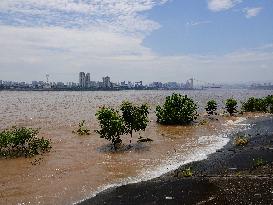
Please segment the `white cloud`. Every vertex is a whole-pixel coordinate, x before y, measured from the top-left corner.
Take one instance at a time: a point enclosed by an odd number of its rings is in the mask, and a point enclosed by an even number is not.
[[[114,81],[125,80],[133,80],[131,81],[144,80],[145,82],[154,81],[176,81],[181,82],[193,76],[199,79],[209,81],[225,81],[229,82],[259,80],[272,80],[273,64],[273,49],[272,45],[266,45],[259,48],[247,50],[242,50],[224,55],[215,56],[207,55],[203,56],[197,55],[160,56],[142,45],[143,38],[138,36],[127,36],[123,34],[100,30],[81,31],[77,29],[68,29],[56,27],[34,28],[21,28],[9,26],[0,26],[0,54],[0,62],[1,78],[4,80],[43,80],[46,73],[51,74],[51,80],[60,81],[77,81],[78,72],[81,71],[91,72],[91,80],[100,80],[103,75],[110,75]]]
[[[246,18],[251,18],[256,16],[261,12],[262,8],[263,7],[257,7],[253,8],[246,8],[242,11],[245,13]]]
[[[189,21],[191,22],[187,22],[186,25],[193,26],[198,26],[204,24],[209,24],[213,22],[209,21]]]
[[[227,10],[242,2],[242,0],[208,0],[208,8],[212,11],[217,12],[225,10]]]
[[[158,5],[162,5],[169,0],[76,0],[23,0],[0,0],[0,11],[6,15],[6,18],[0,19],[0,23],[4,24],[20,26],[58,26],[68,28],[76,28],[87,29],[90,27],[101,27],[106,28],[112,31],[120,32],[141,33],[148,33],[159,27],[158,23],[148,19],[141,15],[144,12],[149,10]]]
[[[263,48],[247,50],[220,56],[197,56],[193,55],[161,56],[143,45],[143,41],[147,34],[160,26],[159,24],[142,15],[142,13],[151,9],[155,6],[168,2],[166,0],[62,0],[0,0],[0,10],[6,18],[0,18],[0,71],[2,80],[43,80],[46,73],[50,74],[53,81],[77,81],[78,71],[87,71],[91,73],[92,80],[100,80],[103,75],[110,75],[114,81],[122,80],[167,81],[183,81],[193,76],[200,79],[210,81],[213,77],[219,81],[246,81],[256,79],[268,80],[272,75],[273,70],[273,58],[272,45],[267,45]],[[217,1],[213,0],[211,5],[214,11],[218,11],[232,7],[240,1]],[[210,22],[190,22],[194,26]],[[220,6],[220,2],[226,2]]]

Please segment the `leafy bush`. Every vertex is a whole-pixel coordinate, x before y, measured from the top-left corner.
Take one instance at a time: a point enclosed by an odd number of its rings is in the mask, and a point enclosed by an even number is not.
[[[0,134],[0,157],[21,157],[19,156],[31,157],[35,155],[41,154],[50,150],[51,148],[51,141],[43,138],[38,138],[37,135],[40,131],[38,129],[24,128],[26,127],[18,128],[14,127],[11,129],[2,131]]]
[[[243,111],[248,112],[252,112],[256,111],[256,98],[252,97],[250,98],[246,101],[247,102],[242,103],[242,107]]]
[[[216,114],[217,106],[217,102],[214,100],[209,100],[207,103],[207,104],[206,108],[205,108],[208,114],[208,115],[212,115]]]
[[[237,101],[235,99],[231,98],[227,99],[225,103],[225,107],[227,111],[231,116],[235,114],[237,111],[237,106],[238,108],[237,104]]]
[[[270,97],[270,95],[264,98],[256,98],[252,97],[247,100],[247,101],[242,104],[242,109],[247,112],[268,112],[273,113],[273,96],[271,95]]]
[[[247,145],[249,141],[246,137],[242,136],[238,136],[235,140],[235,145],[238,146],[246,146]]]
[[[268,107],[268,111],[273,114],[273,95],[268,95],[265,99],[266,102]]]
[[[83,120],[83,121],[79,123],[79,127],[78,130],[74,131],[73,132],[73,133],[77,133],[79,135],[90,135],[90,130],[86,128],[85,124],[85,120]]]
[[[148,116],[149,112],[149,108],[148,105],[144,104],[140,106],[134,105],[130,102],[126,101],[122,103],[121,108],[123,119],[125,123],[126,131],[126,132],[130,134],[132,138],[133,131],[137,132],[142,130],[143,131],[145,130],[147,126],[149,121]]]
[[[180,94],[174,93],[170,96],[166,97],[166,100],[163,106],[164,107],[158,106],[157,105],[156,110],[157,122],[161,124],[176,125],[190,124],[193,120],[197,119],[197,106],[195,102],[190,98],[187,97],[187,95],[183,96]]]
[[[121,143],[122,143],[121,136],[122,135],[126,133],[126,128],[125,124],[124,119],[120,116],[118,111],[112,108],[104,107],[103,107],[98,110],[96,114],[97,118],[98,119],[100,124],[101,130],[94,130],[101,136],[99,137],[104,138],[110,141],[111,141],[114,146],[115,149],[117,149],[117,145]]]

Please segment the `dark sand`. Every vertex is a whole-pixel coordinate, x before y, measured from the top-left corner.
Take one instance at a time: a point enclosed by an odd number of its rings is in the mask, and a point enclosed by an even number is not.
[[[234,136],[230,136],[231,140],[224,148],[211,155],[205,160],[191,163],[183,166],[176,170],[157,178],[144,182],[126,185],[120,187],[109,189],[79,204],[84,205],[90,204],[94,205],[99,204],[122,204],[126,205],[133,204],[222,204],[273,204],[273,117],[252,120],[253,127],[249,130],[237,134],[248,134],[250,142],[244,147],[239,147],[234,144]],[[193,177],[183,177],[182,171],[187,167],[192,167],[193,173]],[[260,166],[255,166],[254,159],[263,159],[267,164]]]

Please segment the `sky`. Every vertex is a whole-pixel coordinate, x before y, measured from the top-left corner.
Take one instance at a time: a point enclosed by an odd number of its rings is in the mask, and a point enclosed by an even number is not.
[[[192,77],[198,80],[215,83],[231,83],[261,81],[273,81],[273,0],[0,0],[0,80],[26,81],[39,80],[46,80],[46,74],[50,74],[50,81],[77,82],[79,71],[90,72],[91,80],[98,81],[104,76],[109,75],[112,81],[116,82],[125,80],[150,82],[157,81],[168,82],[172,81],[183,82]]]

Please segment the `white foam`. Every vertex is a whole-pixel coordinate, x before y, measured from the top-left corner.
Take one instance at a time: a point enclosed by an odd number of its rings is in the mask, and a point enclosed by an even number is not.
[[[99,193],[107,189],[117,187],[128,184],[136,183],[149,180],[155,178],[159,177],[169,172],[177,169],[181,166],[189,163],[194,161],[198,161],[202,160],[207,159],[208,155],[214,153],[218,150],[222,149],[230,140],[228,137],[228,135],[238,131],[248,129],[250,128],[249,124],[242,123],[247,119],[242,117],[234,121],[231,120],[226,122],[225,125],[229,125],[229,127],[221,133],[217,135],[205,136],[200,136],[197,142],[203,147],[196,147],[192,148],[190,152],[186,153],[184,152],[180,153],[178,152],[174,155],[164,160],[156,167],[148,169],[142,170],[139,176],[125,178],[120,181],[102,186],[97,189],[97,191],[92,193],[89,197],[94,197]],[[230,125],[234,125],[231,129]],[[83,201],[87,199],[81,200]]]

